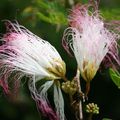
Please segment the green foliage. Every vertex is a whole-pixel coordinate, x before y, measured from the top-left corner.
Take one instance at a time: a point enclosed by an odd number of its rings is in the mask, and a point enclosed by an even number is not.
[[[99,11],[102,13],[103,18],[105,18],[107,20],[120,20],[120,8],[116,8],[112,9],[103,9]]]
[[[112,80],[119,89],[120,89],[120,73],[117,71],[112,70],[114,69],[110,69],[109,72]]]
[[[55,25],[63,26],[68,25],[68,20],[67,22],[68,15],[68,11],[69,11],[67,7],[69,6],[70,7],[68,4],[66,8],[66,2],[63,0],[58,1],[56,0],[50,0],[52,1],[46,0],[37,0],[33,2],[32,1],[31,5],[28,6],[23,10],[22,15],[23,17],[27,18],[33,22],[34,20],[34,23],[37,23],[37,21],[42,21]],[[101,15],[103,18],[104,19],[108,21],[111,20],[120,20],[120,16],[119,14],[120,8],[116,8],[108,9],[102,8],[100,11]],[[86,0],[81,1],[84,3],[85,3],[88,1]],[[79,1],[73,1],[79,3],[81,2]],[[69,5],[69,2],[68,3]]]
[[[113,119],[106,118],[101,119],[104,120],[111,120]]]
[[[23,10],[23,14],[26,18],[28,16],[32,16],[32,18],[34,18],[47,22],[51,24],[60,25],[67,25],[67,13],[65,8],[64,5],[63,5],[56,1],[51,2],[49,1],[42,0],[38,0],[34,2],[33,6],[30,6],[26,7],[24,11]]]

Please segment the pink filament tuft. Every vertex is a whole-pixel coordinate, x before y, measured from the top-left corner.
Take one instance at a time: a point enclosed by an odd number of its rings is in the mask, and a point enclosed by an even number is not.
[[[54,112],[50,106],[51,105],[47,105],[49,104],[47,103],[43,100],[36,100],[36,103],[39,111],[42,112],[43,116],[50,118],[48,119],[51,120],[58,120],[57,114]]]
[[[78,27],[80,27],[82,23],[81,23],[84,19],[85,15],[87,11],[88,6],[84,5],[76,5],[72,10],[69,16],[69,20],[68,18],[70,26],[80,29],[82,29]]]
[[[7,77],[8,79],[9,70],[4,70],[4,73],[3,71],[2,76],[0,76],[1,77],[0,80],[0,85],[3,89],[4,93],[7,95],[11,94],[10,93],[8,82],[8,81]],[[2,66],[1,63],[0,65]],[[2,70],[1,69],[1,71],[2,71]]]
[[[32,97],[35,101],[38,109],[39,111],[40,112],[41,112],[44,117],[49,118],[49,120],[59,120],[57,115],[55,111],[54,112],[48,101],[45,100],[38,96],[37,97],[37,93],[36,95],[33,91],[33,93],[31,92]]]
[[[17,97],[20,85],[20,77],[21,79],[22,75],[18,73],[17,72],[12,74],[12,71],[4,69],[1,68],[1,73],[2,75],[0,77],[0,86],[2,87],[5,94],[6,95],[10,97],[11,99],[15,97]],[[12,79],[12,83],[11,81]]]
[[[19,34],[12,32],[14,33],[9,33],[4,35],[3,37],[6,42],[8,42],[14,40],[15,40],[18,35]]]
[[[120,65],[120,59],[118,53],[118,47],[119,47],[116,41],[120,39],[120,36],[116,30],[117,29],[109,30],[106,28],[104,23],[99,14],[98,10],[94,11],[95,12],[89,11],[90,4],[86,5],[76,5],[72,10],[69,16],[69,23],[70,27],[65,30],[62,42],[63,46],[68,53],[71,53],[70,49],[71,50],[72,50],[77,57],[79,56],[80,57],[79,54],[80,54],[79,49],[81,49],[79,45],[77,44],[83,44],[83,50],[84,51],[88,49],[89,49],[88,53],[91,54],[91,58],[93,56],[99,62],[97,63],[101,63],[101,60],[107,59],[107,61],[111,62],[113,58],[117,64]],[[96,52],[98,48],[101,48],[98,46],[104,46],[100,51]],[[75,53],[75,49],[77,49],[77,53]],[[114,24],[118,23],[120,22],[114,22]],[[99,58],[100,57],[103,59],[99,60]],[[83,55],[88,54],[87,52]],[[86,43],[84,44],[82,43]],[[106,52],[107,50],[107,54]],[[100,52],[100,56],[99,54]],[[105,53],[105,57],[104,55]],[[94,26],[96,27],[93,27]],[[75,44],[77,45],[74,45]]]
[[[8,85],[4,80],[0,80],[0,85],[3,89],[5,94],[9,95],[7,94],[9,94],[9,90]]]

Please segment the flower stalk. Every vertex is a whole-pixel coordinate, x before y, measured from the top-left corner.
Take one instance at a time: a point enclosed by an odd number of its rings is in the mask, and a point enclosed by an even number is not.
[[[76,75],[74,79],[77,83],[78,89],[78,93],[79,93],[83,92],[81,90],[81,85],[79,77],[80,77],[80,72],[78,68],[77,71]],[[80,100],[79,102],[78,109],[79,107],[78,111],[78,115],[77,116],[78,120],[83,120],[83,115],[82,104],[82,100]]]
[[[87,99],[88,94],[90,90],[90,84],[89,80],[86,84],[86,87],[85,96]]]

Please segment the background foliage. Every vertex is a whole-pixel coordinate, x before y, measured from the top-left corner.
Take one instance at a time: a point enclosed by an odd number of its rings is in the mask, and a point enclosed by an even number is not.
[[[5,32],[4,26],[2,20],[8,19],[11,20],[17,20],[17,21],[42,38],[48,41],[53,45],[54,45],[61,55],[67,64],[67,75],[70,80],[75,74],[76,67],[76,63],[75,58],[72,58],[68,56],[68,55],[62,47],[61,42],[62,37],[64,29],[68,26],[67,19],[67,15],[69,12],[72,5],[82,1],[84,3],[88,1],[86,0],[0,0],[0,32],[3,33]],[[94,116],[94,120],[100,120],[105,117],[106,118],[110,118],[114,120],[119,120],[120,118],[120,90],[115,85],[110,78],[108,70],[101,71],[103,72],[99,71],[94,79],[91,84],[91,89],[89,97],[89,102],[92,102],[97,103],[100,108],[100,113],[98,116]],[[29,92],[27,85],[27,80],[23,80],[23,83],[20,89],[20,93],[14,101],[12,100],[8,100],[7,96],[2,93],[2,89],[0,87],[0,119],[3,120],[41,120],[45,119],[39,116],[42,116],[38,112],[35,103],[32,99]],[[101,0],[100,5],[99,7],[101,12],[102,16],[108,20],[120,20],[120,0]],[[71,119],[72,120],[70,111],[66,108],[67,116],[70,116],[69,120]],[[84,91],[85,82],[81,79],[83,88]]]

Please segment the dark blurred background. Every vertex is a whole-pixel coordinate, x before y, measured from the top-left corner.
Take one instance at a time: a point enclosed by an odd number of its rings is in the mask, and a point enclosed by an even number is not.
[[[82,1],[84,3],[88,1],[86,0],[0,0],[0,33],[4,33],[5,31],[4,21],[2,20],[13,20],[11,21],[17,20],[19,23],[27,28],[37,35],[46,40],[50,42],[59,52],[66,63],[67,65],[67,74],[66,76],[70,79],[75,75],[76,71],[76,62],[74,57],[71,57],[66,53],[61,44],[61,41],[64,29],[68,26],[67,19],[66,19],[70,9],[73,5]],[[120,120],[120,91],[115,85],[110,78],[108,70],[102,70],[100,73],[98,70],[98,72],[91,84],[91,90],[89,96],[89,102],[92,102],[97,103],[100,108],[100,114],[93,117],[94,120],[102,120],[102,118],[110,118],[113,120]],[[27,85],[27,80],[26,83],[23,79],[23,83],[20,88],[20,91],[15,101],[10,100],[2,91],[2,88],[0,88],[0,120],[44,120],[44,116],[43,118],[39,112],[38,114],[37,108],[35,103],[32,99]],[[101,0],[100,5],[99,7],[102,15],[103,16],[108,20],[120,20],[120,0]],[[66,107],[66,113],[68,117],[68,120],[75,120],[72,117],[71,111]],[[84,80],[81,80],[82,84],[82,89],[84,90],[85,83]],[[67,98],[65,98],[66,100],[67,102]]]

